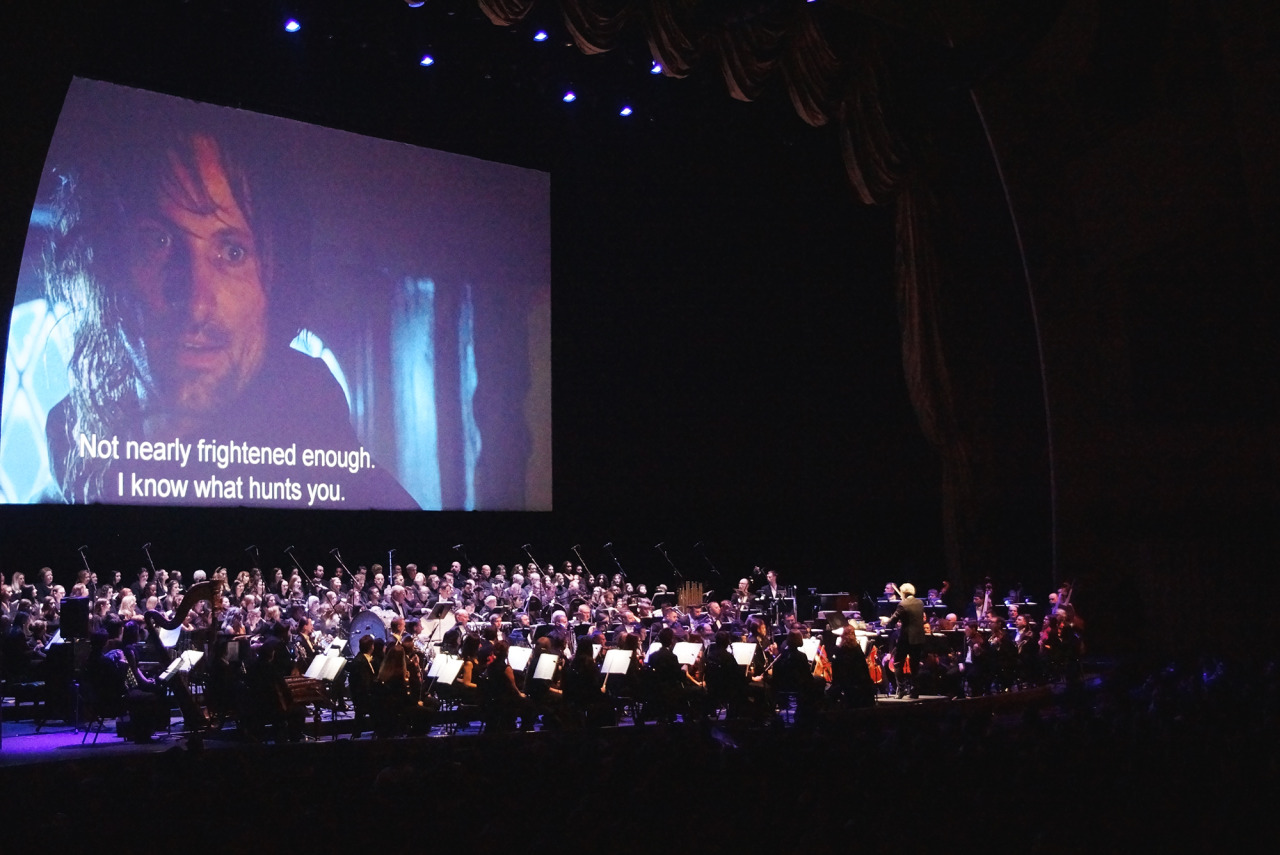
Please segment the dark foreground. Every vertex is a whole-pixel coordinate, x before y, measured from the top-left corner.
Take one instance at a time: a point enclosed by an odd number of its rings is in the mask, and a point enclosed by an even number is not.
[[[1002,703],[963,701],[825,715],[811,728],[748,725],[730,722],[372,741],[346,739],[287,745],[207,745],[199,751],[177,741],[150,752],[87,747],[50,761],[0,766],[7,844],[34,843],[47,852],[84,851],[120,839],[183,851],[247,852],[278,848],[348,853],[446,847],[465,852],[712,852],[991,851],[1056,852],[1147,850],[1214,851],[1233,844],[1268,839],[1280,767],[1277,672],[1269,665],[1254,673],[1211,662],[1150,673],[1115,669],[1092,686]]]

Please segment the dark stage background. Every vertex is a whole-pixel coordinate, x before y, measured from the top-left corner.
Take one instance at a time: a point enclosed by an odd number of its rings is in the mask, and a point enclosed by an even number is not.
[[[491,26],[469,2],[432,4],[421,11],[388,2],[373,22],[400,32],[399,38],[366,37],[355,23],[329,30],[307,20],[300,39],[285,34],[275,4],[53,3],[5,11],[4,161],[0,227],[0,288],[11,290],[44,151],[72,73],[544,170],[552,173],[554,512],[537,514],[371,513],[17,506],[1,508],[0,567],[6,574],[50,564],[63,579],[78,568],[82,543],[94,570],[132,570],[145,561],[140,546],[149,541],[158,565],[181,569],[246,566],[245,546],[258,545],[264,564],[286,566],[290,544],[304,565],[324,561],[336,546],[350,565],[384,560],[393,546],[400,561],[447,562],[460,541],[474,562],[523,562],[520,544],[531,543],[539,561],[568,559],[575,543],[596,572],[611,565],[600,546],[609,540],[626,569],[641,580],[667,581],[671,574],[653,544],[663,542],[684,574],[718,588],[696,542],[731,584],[755,563],[775,566],[786,583],[829,590],[878,590],[889,578],[936,586],[945,577],[938,461],[921,434],[904,385],[893,283],[893,230],[890,210],[860,205],[849,188],[834,130],[804,126],[778,90],[748,104],[731,100],[714,68],[677,80],[648,75],[648,52],[637,32],[628,47],[591,58],[559,43],[537,46],[528,38],[537,22],[510,32]],[[1018,484],[1000,506],[1005,517],[992,574],[1042,595],[1051,579],[1041,391],[1026,293],[999,282],[988,299],[1001,307],[1002,333],[983,338],[1001,369],[997,409],[1005,429],[1029,439],[1014,450]],[[998,210],[997,185],[976,127],[957,118],[952,158],[974,198]],[[1013,265],[1007,225],[972,226],[971,264]],[[438,61],[429,69],[416,65],[425,41]],[[568,84],[581,96],[572,106],[558,100]],[[628,120],[616,115],[621,102],[637,110]]]

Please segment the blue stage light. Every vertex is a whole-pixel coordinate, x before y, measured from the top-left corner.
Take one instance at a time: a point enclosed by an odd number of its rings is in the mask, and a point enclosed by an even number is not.
[[[653,61],[650,70],[650,74],[657,75],[662,73],[663,69],[661,65],[657,61]]]
[[[534,41],[541,42],[547,41],[549,37],[545,30],[538,30],[533,37]]]
[[[301,28],[301,24],[296,19],[290,18],[285,22],[284,29],[290,33],[297,33]]]
[[[563,96],[562,100],[566,103],[573,103],[576,99],[576,94],[571,90],[566,92]]]
[[[627,117],[633,115],[633,109],[629,106],[624,106],[620,111],[619,115],[623,117]]]
[[[424,55],[421,59],[419,64],[424,67],[427,67],[433,65],[435,61],[433,57],[429,55]]]

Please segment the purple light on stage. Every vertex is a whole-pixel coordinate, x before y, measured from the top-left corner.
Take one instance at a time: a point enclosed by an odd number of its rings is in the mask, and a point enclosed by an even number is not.
[[[562,100],[566,103],[571,103],[575,101],[577,96],[574,92],[570,90],[563,95]]]
[[[620,111],[619,115],[623,117],[627,117],[633,115],[633,109],[629,106],[624,106]]]
[[[548,40],[549,36],[545,30],[538,30],[533,37],[533,40],[537,42],[544,42]]]
[[[424,55],[420,61],[420,65],[424,67],[428,67],[433,65],[435,61],[433,57],[429,55]]]
[[[653,61],[649,73],[653,75],[657,75],[662,73],[663,68],[657,61]]]
[[[296,19],[290,18],[285,22],[284,29],[290,33],[297,33],[301,28],[301,24]]]

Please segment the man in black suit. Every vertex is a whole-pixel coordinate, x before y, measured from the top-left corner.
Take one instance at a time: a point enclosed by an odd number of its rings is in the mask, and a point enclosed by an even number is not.
[[[920,697],[916,678],[922,666],[925,639],[923,602],[915,597],[915,587],[909,581],[900,587],[902,599],[891,616],[880,618],[885,627],[900,626],[894,653],[894,666],[897,699],[903,698],[905,691],[905,662],[910,658],[912,675],[910,696],[914,699]]]
[[[786,593],[778,584],[776,571],[770,570],[766,574],[766,584],[756,591],[755,604],[758,609],[765,613],[772,627],[779,626],[785,613],[782,599]],[[786,611],[790,610],[789,603],[786,607]]]
[[[348,684],[354,708],[354,713],[352,738],[358,738],[364,730],[364,723],[370,711],[374,683],[376,682],[376,674],[372,662],[372,654],[374,646],[374,639],[372,635],[363,635],[359,641],[359,652],[346,669]]]

